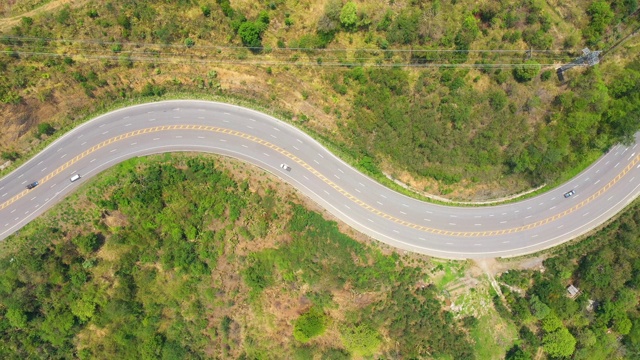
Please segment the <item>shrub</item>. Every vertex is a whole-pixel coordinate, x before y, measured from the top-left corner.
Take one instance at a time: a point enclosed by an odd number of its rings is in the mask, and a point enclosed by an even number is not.
[[[312,307],[308,312],[300,316],[295,322],[293,334],[295,339],[301,342],[307,342],[314,337],[321,335],[326,330],[326,317],[319,308]]]
[[[514,78],[519,82],[526,82],[530,81],[539,73],[540,69],[540,64],[533,60],[528,60],[523,64],[516,67],[513,72]]]
[[[342,8],[340,14],[340,21],[345,28],[349,29],[353,29],[357,23],[358,18],[357,13],[357,5],[352,1],[347,1]]]
[[[194,46],[195,45],[195,41],[193,39],[189,38],[186,38],[184,42],[186,47],[190,48]]]
[[[211,13],[211,7],[207,4],[202,6],[201,5],[201,10],[204,17],[210,17]]]
[[[259,22],[250,22],[246,21],[241,24],[238,30],[238,33],[244,45],[248,47],[255,48],[262,48],[262,34],[264,30],[264,24]]]
[[[341,330],[341,335],[342,341],[346,349],[355,355],[364,357],[373,355],[377,350],[381,343],[381,339],[377,331],[366,325],[363,324],[352,327],[346,327]]]
[[[51,124],[44,122],[39,124],[38,123],[38,128],[36,136],[39,137],[44,134],[49,136],[52,135],[55,131],[55,129]]]

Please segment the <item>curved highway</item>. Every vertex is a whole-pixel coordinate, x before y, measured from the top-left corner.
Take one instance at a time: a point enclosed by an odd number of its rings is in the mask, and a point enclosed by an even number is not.
[[[313,139],[293,126],[256,111],[232,105],[202,101],[164,101],[121,109],[96,118],[70,131],[15,171],[0,180],[0,240],[10,235],[62,199],[89,178],[117,163],[133,157],[163,152],[196,151],[220,154],[240,159],[277,175],[346,223],[373,238],[398,248],[444,258],[485,258],[523,255],[560,244],[588,232],[616,214],[637,197],[640,191],[640,148],[635,144],[628,147],[617,145],[587,169],[567,183],[554,190],[520,202],[490,207],[450,207],[419,201],[390,190],[355,170],[329,152]],[[29,190],[24,187],[37,180],[39,185]],[[575,194],[567,199],[562,194],[575,189]],[[70,178],[77,173],[83,177],[72,183]],[[279,166],[284,162],[292,169],[288,172]]]

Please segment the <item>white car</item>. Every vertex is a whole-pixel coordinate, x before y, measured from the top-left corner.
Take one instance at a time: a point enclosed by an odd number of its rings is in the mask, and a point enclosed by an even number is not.
[[[280,167],[285,170],[287,171],[291,171],[291,167],[284,163],[280,164]]]

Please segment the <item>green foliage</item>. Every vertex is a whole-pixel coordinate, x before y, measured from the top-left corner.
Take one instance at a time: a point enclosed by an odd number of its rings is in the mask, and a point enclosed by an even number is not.
[[[293,333],[294,338],[299,341],[305,343],[313,338],[322,335],[326,329],[327,318],[320,308],[312,307],[309,311],[303,314],[295,321]]]
[[[16,151],[3,151],[0,156],[3,160],[12,161],[13,161],[17,160],[20,156],[20,154]]]
[[[543,345],[545,352],[551,356],[556,357],[568,357],[572,355],[575,350],[576,340],[567,328],[562,327],[558,330],[544,335],[543,340]]]
[[[469,15],[464,18],[460,31],[458,32],[454,41],[457,49],[460,50],[465,50],[469,49],[471,43],[476,40],[476,39],[480,33],[477,20],[473,15]]]
[[[591,20],[588,27],[583,31],[583,35],[588,44],[594,46],[599,42],[606,29],[613,19],[614,18],[614,14],[610,6],[606,1],[599,0],[592,3],[587,10],[587,14],[590,16]]]
[[[253,48],[262,48],[262,34],[265,28],[263,23],[259,22],[252,22],[246,21],[241,24],[238,30],[238,34],[242,41],[245,46]]]
[[[353,29],[356,25],[358,20],[357,11],[357,6],[355,2],[351,1],[347,1],[342,8],[340,12],[340,21],[343,26],[348,29]]]
[[[193,39],[189,38],[185,39],[184,43],[187,48],[191,48],[192,47],[195,45],[195,41]]]
[[[357,356],[362,356],[364,357],[373,355],[377,350],[381,343],[380,335],[375,329],[365,324],[360,324],[353,326],[345,326],[340,331],[342,342],[346,349],[351,353]]]
[[[402,10],[396,17],[392,23],[387,33],[387,39],[390,43],[401,44],[408,44],[416,41],[418,34],[418,25],[420,20],[421,12],[410,10]]]
[[[55,129],[50,123],[44,122],[39,124],[38,125],[38,129],[36,135],[37,138],[42,137],[40,136],[45,135],[49,136],[55,133]]]
[[[519,82],[526,82],[530,81],[537,76],[540,70],[540,64],[533,60],[526,60],[523,65],[518,66],[514,68],[513,73],[515,79]]]
[[[210,17],[211,13],[211,8],[209,4],[206,4],[201,6],[201,10],[204,17]]]
[[[90,254],[96,251],[100,245],[101,241],[97,233],[91,233],[90,234],[77,236],[72,241],[79,249],[83,254]]]

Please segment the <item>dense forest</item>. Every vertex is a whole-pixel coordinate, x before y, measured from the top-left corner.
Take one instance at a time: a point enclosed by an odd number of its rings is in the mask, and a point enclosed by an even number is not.
[[[564,179],[589,164],[612,144],[629,138],[638,128],[638,71],[636,37],[610,51],[596,68],[569,71],[561,84],[553,70],[579,56],[582,46],[605,51],[637,28],[637,1],[555,1],[523,0],[478,3],[470,0],[398,1],[381,4],[377,1],[195,1],[121,1],[45,2],[47,11],[38,12],[41,1],[19,0],[0,5],[0,40],[4,50],[0,56],[0,116],[2,123],[0,152],[5,160],[20,162],[47,141],[92,115],[122,105],[165,98],[205,98],[236,102],[268,111],[309,131],[351,163],[385,182],[387,173],[417,189],[464,199],[497,196]],[[39,124],[52,128],[43,137]]]

